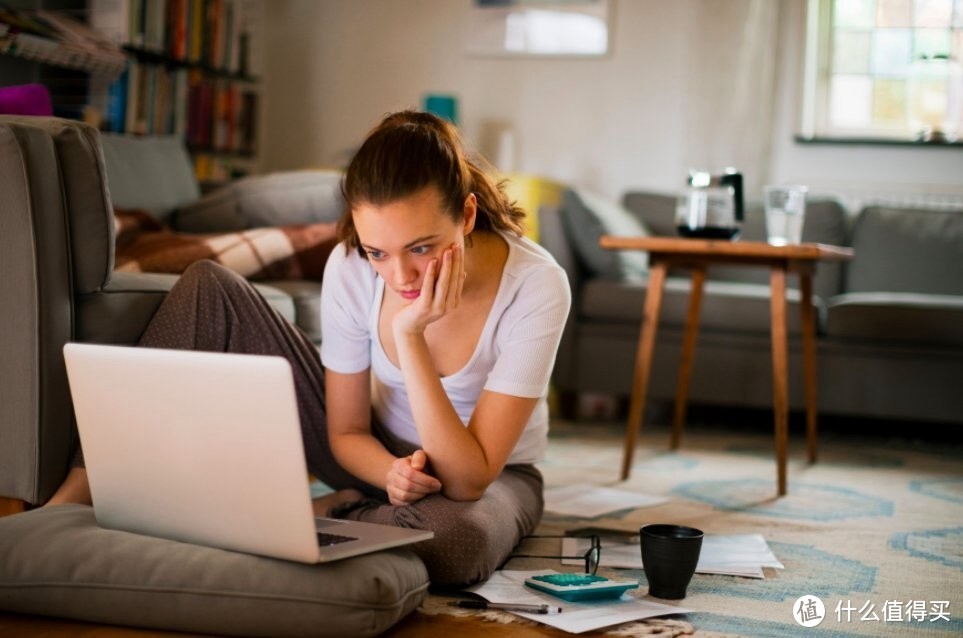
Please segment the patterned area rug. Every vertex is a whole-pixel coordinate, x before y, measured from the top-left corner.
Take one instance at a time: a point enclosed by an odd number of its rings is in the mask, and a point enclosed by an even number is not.
[[[823,435],[817,465],[806,464],[803,439],[791,439],[788,495],[777,499],[772,436],[762,431],[741,431],[736,434],[706,427],[685,433],[679,452],[668,452],[668,429],[648,427],[642,434],[630,480],[618,483],[623,423],[554,423],[547,458],[541,465],[548,487],[585,483],[671,497],[669,503],[619,512],[591,519],[545,515],[538,533],[551,534],[589,525],[635,530],[644,523],[663,522],[691,525],[711,534],[762,534],[786,569],[765,569],[765,580],[695,574],[683,604],[694,612],[681,616],[631,623],[606,630],[609,635],[709,636],[926,636],[963,636],[963,445],[925,443],[866,435]],[[516,559],[510,568],[576,570],[549,559]],[[638,578],[642,584],[636,595],[647,596],[645,574],[640,570],[615,570],[604,575]],[[442,599],[430,596],[422,613],[467,613],[445,607]],[[816,597],[823,605],[822,619],[814,629],[797,624],[797,619],[813,621]],[[502,622],[529,622],[512,615],[486,611],[486,619]],[[803,596],[807,604],[801,609],[796,602]]]

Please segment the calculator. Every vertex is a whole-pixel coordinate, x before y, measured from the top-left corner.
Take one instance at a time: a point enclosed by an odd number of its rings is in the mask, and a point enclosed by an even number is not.
[[[571,602],[593,600],[618,598],[629,589],[638,588],[639,584],[637,580],[615,580],[596,575],[567,573],[557,573],[529,577],[525,581],[525,585]]]

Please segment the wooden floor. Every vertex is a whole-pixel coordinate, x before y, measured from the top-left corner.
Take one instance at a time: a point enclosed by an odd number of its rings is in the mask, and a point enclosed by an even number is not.
[[[20,513],[24,511],[26,507],[26,503],[22,500],[0,497],[0,516],[10,515]]]
[[[485,621],[477,619],[449,616],[427,616],[416,612],[411,614],[382,636],[392,638],[436,638],[441,636],[511,638],[557,638],[570,637],[570,634],[543,625],[505,624]],[[60,638],[69,637],[92,638],[210,638],[210,635],[177,633],[119,627],[0,612],[0,636],[22,638]],[[589,632],[581,636],[594,636],[598,632]]]

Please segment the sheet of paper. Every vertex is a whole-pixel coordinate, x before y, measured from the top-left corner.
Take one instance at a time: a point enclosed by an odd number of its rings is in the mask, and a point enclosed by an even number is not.
[[[764,578],[763,567],[782,569],[783,565],[776,558],[763,537],[757,533],[744,535],[708,535],[704,537],[699,562],[696,569],[697,573],[730,575],[754,578]],[[599,566],[612,568],[643,569],[641,550],[637,536],[629,541],[620,542],[609,538],[602,540],[602,548]],[[562,543],[562,554],[576,556],[584,554],[590,547],[590,539],[580,538],[565,538]],[[582,559],[563,559],[562,564],[575,565],[583,564]]]
[[[736,565],[758,564],[762,567],[768,567],[780,569],[784,568],[783,564],[776,558],[762,535],[758,534],[743,534],[739,535],[706,535],[703,540],[703,545],[700,556],[700,565],[704,561],[707,566]]]
[[[589,485],[573,485],[560,487],[545,489],[545,510],[554,513],[589,518],[621,510],[652,506],[670,500],[665,497],[641,494],[628,491]]]
[[[635,598],[625,593],[620,599],[573,603],[535,590],[524,585],[525,578],[536,575],[558,573],[552,570],[521,571],[502,570],[496,572],[486,581],[467,589],[492,602],[502,603],[547,604],[561,607],[563,611],[558,614],[539,614],[517,613],[522,617],[572,633],[581,633],[621,623],[664,615],[686,613],[691,610]]]

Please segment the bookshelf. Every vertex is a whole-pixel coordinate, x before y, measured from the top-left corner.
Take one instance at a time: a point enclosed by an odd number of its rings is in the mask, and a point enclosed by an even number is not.
[[[256,0],[63,0],[10,10],[41,25],[31,33],[22,26],[0,28],[0,52],[19,59],[20,64],[0,61],[0,84],[25,83],[24,63],[36,67],[32,79],[49,87],[57,116],[89,120],[103,130],[143,136],[174,135],[183,137],[194,159],[197,178],[200,183],[220,182],[254,171],[257,149],[258,79],[251,70],[251,34]],[[76,46],[64,37],[71,31],[79,31]]]

